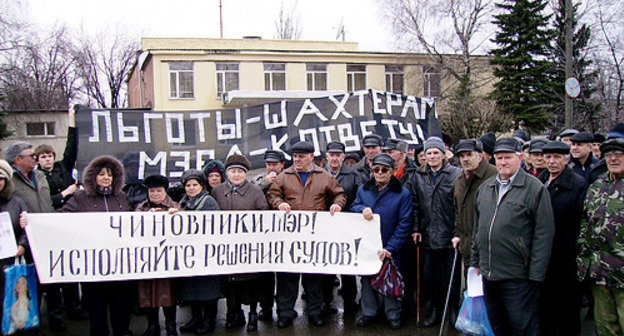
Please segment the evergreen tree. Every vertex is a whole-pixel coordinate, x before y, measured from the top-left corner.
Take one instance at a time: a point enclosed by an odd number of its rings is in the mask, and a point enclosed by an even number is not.
[[[550,84],[547,74],[551,66],[548,58],[553,31],[548,26],[550,17],[542,12],[546,6],[546,2],[542,0],[503,0],[495,5],[502,12],[495,16],[494,23],[499,26],[493,41],[498,46],[489,52],[493,56],[490,63],[495,66],[494,74],[498,80],[494,85],[493,97],[496,101],[498,110],[513,117],[516,122],[523,120],[530,129],[541,130],[549,123],[547,92]]]
[[[578,79],[581,85],[581,92],[579,97],[573,99],[573,108],[574,114],[572,119],[573,127],[590,131],[597,131],[599,122],[599,114],[601,110],[601,105],[599,101],[592,98],[595,94],[597,89],[597,70],[591,69],[593,61],[588,59],[586,54],[591,35],[591,28],[585,24],[579,25],[577,10],[579,3],[572,5],[572,24],[573,38],[572,42],[573,76]],[[549,91],[551,111],[553,115],[552,129],[556,132],[563,128],[565,123],[565,83],[566,79],[565,70],[566,57],[565,50],[565,38],[566,8],[564,0],[559,0],[559,4],[555,11],[554,24],[555,37],[551,52],[551,58],[553,67],[551,71],[551,87]]]

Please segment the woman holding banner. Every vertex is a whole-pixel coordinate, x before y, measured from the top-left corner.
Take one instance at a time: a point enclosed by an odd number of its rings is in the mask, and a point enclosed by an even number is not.
[[[122,190],[124,179],[124,170],[120,161],[110,156],[99,156],[91,161],[84,171],[83,176],[84,189],[76,191],[74,197],[70,198],[58,212],[116,212],[133,210],[127,195]],[[114,336],[121,336],[132,335],[129,329],[132,299],[136,294],[136,288],[131,285],[135,282],[125,281],[105,281],[99,282],[85,283],[83,287],[87,292],[89,304],[90,336],[109,336],[107,305],[109,308],[111,325]]]
[[[191,320],[180,327],[180,331],[184,333],[191,331],[198,335],[204,334],[214,331],[217,312],[217,306],[218,300],[221,296],[221,278],[218,276],[198,276],[194,277],[181,278],[176,285],[178,289],[178,299],[182,301],[190,303],[191,309]],[[191,169],[184,172],[181,179],[182,184],[185,190],[185,196],[179,201],[183,210],[193,211],[220,210],[219,206],[206,189],[208,183],[204,174],[201,170]]]
[[[164,278],[163,279],[145,280],[138,281],[138,301],[139,305],[144,311],[147,318],[148,325],[146,330],[141,336],[160,336],[159,309],[162,306],[165,319],[166,336],[177,336],[176,323],[176,308],[174,300],[174,281],[170,279]],[[180,209],[180,205],[172,200],[167,194],[167,190],[169,183],[167,177],[160,175],[151,175],[146,178],[143,183],[148,191],[148,199],[138,205],[136,211],[151,212],[162,211],[175,212]]]
[[[213,188],[211,193],[222,210],[267,210],[268,206],[263,191],[255,185],[247,181],[247,173],[251,166],[249,161],[245,156],[234,154],[227,158],[225,165],[227,180]],[[229,329],[245,325],[245,319],[241,307],[241,303],[247,303],[250,307],[247,331],[252,332],[256,331],[258,318],[257,307],[262,291],[261,273],[250,273],[246,274],[229,275],[227,279],[226,292],[227,303],[226,326]]]

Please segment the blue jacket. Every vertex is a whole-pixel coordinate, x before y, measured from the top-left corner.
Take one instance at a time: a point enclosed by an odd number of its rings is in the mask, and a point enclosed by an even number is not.
[[[383,248],[389,251],[397,263],[400,268],[400,252],[403,245],[411,232],[412,220],[412,205],[411,194],[406,188],[402,187],[400,182],[396,178],[392,177],[388,186],[379,194],[374,178],[369,180],[358,188],[356,198],[350,209],[353,213],[361,213],[366,207],[370,207],[374,213],[380,216],[380,224]]]

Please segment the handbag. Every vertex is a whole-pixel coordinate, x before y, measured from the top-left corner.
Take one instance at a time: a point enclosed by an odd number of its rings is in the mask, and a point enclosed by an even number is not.
[[[404,287],[405,287],[403,279],[395,263],[393,258],[386,258],[379,273],[371,279],[371,287],[381,294],[383,296],[401,301],[404,295]]]
[[[495,336],[489,321],[483,296],[469,297],[467,290],[464,293],[465,298],[464,299],[457,319],[455,325],[456,329],[468,335],[483,336]]]
[[[40,324],[37,290],[36,272],[34,264],[25,264],[25,259],[22,257],[15,260],[15,265],[4,269],[5,276],[4,297],[2,317],[2,334],[9,335],[31,329],[38,328]]]

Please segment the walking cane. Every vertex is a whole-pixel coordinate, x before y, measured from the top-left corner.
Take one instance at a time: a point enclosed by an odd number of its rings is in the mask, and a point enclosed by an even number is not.
[[[445,326],[445,321],[449,303],[451,292],[451,290],[453,286],[453,281],[458,253],[457,249],[455,249],[454,254],[452,269],[451,275],[450,278],[449,287],[447,293],[445,305],[442,318],[441,325],[439,333],[439,336],[442,336]]]
[[[418,325],[420,325],[421,321],[420,310],[420,245],[418,244],[416,245],[417,251],[417,280],[416,287],[417,285],[416,292],[416,320]]]

